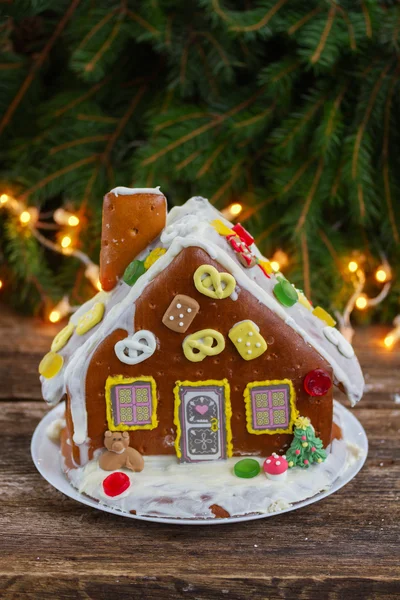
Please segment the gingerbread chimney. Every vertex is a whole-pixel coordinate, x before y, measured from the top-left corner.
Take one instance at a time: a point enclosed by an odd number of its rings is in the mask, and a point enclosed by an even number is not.
[[[166,198],[158,188],[136,188],[116,187],[104,197],[102,221],[102,233],[100,259],[100,281],[102,288],[106,291],[113,289],[131,261],[153,241],[161,232],[165,226],[167,210]]]

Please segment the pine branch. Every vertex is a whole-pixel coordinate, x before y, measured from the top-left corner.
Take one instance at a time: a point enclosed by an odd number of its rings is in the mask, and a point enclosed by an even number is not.
[[[86,158],[82,159],[63,168],[47,176],[35,185],[28,189],[21,195],[19,199],[24,200],[28,198],[32,193],[44,187],[49,183],[60,177],[66,173],[69,173],[78,169],[82,166],[93,162],[98,159],[98,155],[93,155]]]
[[[5,128],[11,120],[17,108],[21,102],[25,94],[39,70],[45,61],[52,48],[69,20],[80,3],[80,0],[72,0],[71,4],[56,28],[53,34],[44,48],[33,64],[26,78],[0,122],[0,137]]]
[[[295,229],[296,232],[299,232],[303,228],[306,221],[309,210],[314,197],[321,177],[323,172],[324,164],[323,160],[321,159],[316,170],[310,190],[303,208],[299,219]]]
[[[358,174],[358,163],[359,155],[362,139],[376,99],[378,93],[383,81],[391,66],[390,62],[383,70],[380,76],[377,80],[373,89],[371,93],[370,99],[363,119],[358,130],[355,141],[352,162],[352,175],[353,179],[356,179]]]
[[[261,88],[254,94],[252,96],[224,114],[219,115],[216,119],[198,128],[176,140],[149,157],[142,161],[143,166],[151,164],[174,149],[194,138],[217,126],[227,119],[233,116],[254,102],[260,96],[263,91]]]
[[[301,247],[303,267],[303,279],[304,291],[307,298],[311,298],[310,270],[307,237],[304,231],[302,231],[301,236]]]
[[[299,29],[315,16],[322,10],[322,6],[317,6],[305,15],[298,20],[297,22],[290,26],[290,27],[287,32],[290,36],[297,32]]]
[[[390,121],[393,96],[400,73],[400,65],[398,65],[391,83],[386,102],[384,118],[383,141],[382,158],[383,156],[383,171],[384,189],[390,222],[394,239],[396,244],[400,244],[400,238],[396,223],[393,206],[389,174],[389,141]]]
[[[264,17],[257,22],[251,25],[243,26],[237,25],[230,28],[233,31],[249,32],[258,31],[263,28],[267,26],[272,17],[289,1],[287,0],[278,0],[275,5],[271,7],[269,11],[266,13]]]

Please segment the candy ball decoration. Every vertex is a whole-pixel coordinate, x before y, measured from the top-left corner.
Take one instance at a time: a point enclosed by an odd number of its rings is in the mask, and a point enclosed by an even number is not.
[[[252,478],[258,475],[261,469],[259,464],[257,460],[249,458],[244,459],[240,460],[235,464],[234,468],[234,472],[237,477],[244,478]]]
[[[103,489],[105,494],[110,497],[115,497],[121,494],[125,491],[130,487],[130,480],[128,476],[124,473],[120,472],[115,472],[107,476],[103,481]]]
[[[327,373],[322,369],[314,369],[307,374],[304,380],[304,388],[307,393],[311,396],[316,397],[325,395],[328,392],[332,385],[332,381],[328,373]]]
[[[280,303],[284,306],[289,307],[293,306],[298,300],[298,294],[297,292],[290,282],[285,279],[281,279],[274,287],[273,292],[276,297]]]
[[[286,456],[280,456],[274,453],[264,461],[263,467],[266,477],[271,480],[283,480],[286,478],[289,465],[287,459],[286,461]]]

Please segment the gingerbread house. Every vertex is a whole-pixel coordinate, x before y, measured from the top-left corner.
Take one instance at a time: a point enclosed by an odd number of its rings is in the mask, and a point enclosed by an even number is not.
[[[333,436],[333,384],[345,391],[353,405],[361,398],[364,384],[361,370],[352,348],[335,327],[332,317],[321,308],[315,306],[280,273],[274,273],[267,259],[260,254],[250,233],[239,224],[233,225],[202,197],[195,197],[167,213],[165,196],[157,189],[115,188],[105,197],[100,268],[102,291],[75,313],[68,324],[56,337],[41,369],[44,398],[52,405],[66,397],[66,422],[62,450],[70,467],[85,464],[103,444],[105,430],[129,431],[131,445],[143,455],[175,454],[180,462],[193,462],[225,459],[231,456],[266,456],[274,451],[282,453],[291,444],[294,421],[299,414],[310,419],[324,446],[328,446]]]

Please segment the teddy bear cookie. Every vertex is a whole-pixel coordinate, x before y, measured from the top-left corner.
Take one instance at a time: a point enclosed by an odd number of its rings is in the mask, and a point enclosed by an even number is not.
[[[110,471],[114,471],[124,467],[135,472],[141,472],[144,467],[144,461],[142,456],[138,451],[133,448],[129,447],[130,439],[129,434],[126,430],[122,432],[106,430],[104,437],[104,444],[107,450],[99,457],[99,465],[103,470]]]

